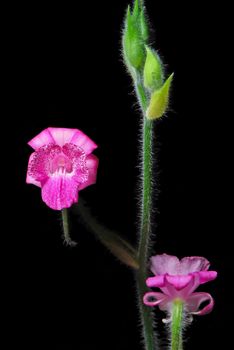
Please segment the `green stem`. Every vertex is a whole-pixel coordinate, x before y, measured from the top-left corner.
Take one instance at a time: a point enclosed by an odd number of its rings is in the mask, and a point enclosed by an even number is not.
[[[147,108],[148,100],[143,86],[139,80],[136,86],[137,96],[142,108],[144,119],[142,131],[143,133],[143,146],[142,183],[142,207],[140,227],[140,236],[138,250],[139,269],[137,275],[137,282],[139,301],[140,314],[141,314],[143,330],[143,334],[145,342],[145,350],[154,350],[156,347],[156,342],[153,325],[153,315],[151,310],[143,304],[143,297],[146,291],[146,281],[148,269],[147,267],[148,261],[150,237],[151,215],[152,187],[152,140],[153,126],[152,121],[146,119],[145,114]]]
[[[72,240],[70,236],[69,229],[68,211],[68,209],[64,208],[66,209],[62,209],[61,214],[62,212],[62,217],[63,231],[63,235],[64,241],[67,245],[71,246],[75,246],[77,243],[73,241]]]
[[[173,304],[172,312],[171,331],[171,350],[183,350],[182,337],[182,333],[183,313],[183,301],[179,300],[175,300]]]
[[[145,90],[141,82],[142,81],[138,81],[136,85],[136,90],[138,99],[142,109],[144,117],[145,116],[146,108],[147,110],[148,101],[147,96],[145,92]],[[140,78],[137,79],[140,80]]]

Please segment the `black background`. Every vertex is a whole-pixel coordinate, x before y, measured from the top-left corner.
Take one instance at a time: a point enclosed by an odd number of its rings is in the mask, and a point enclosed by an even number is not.
[[[141,117],[129,78],[122,63],[120,49],[122,23],[127,1],[117,0],[111,2],[57,3],[15,5],[11,8],[7,30],[10,34],[9,47],[9,87],[12,97],[8,109],[14,136],[12,145],[14,186],[14,204],[9,211],[8,230],[11,242],[6,249],[5,269],[8,279],[7,317],[4,321],[9,334],[8,345],[13,341],[33,349],[39,345],[53,349],[140,349],[139,321],[136,309],[135,284],[131,270],[118,263],[100,243],[74,219],[72,227],[72,236],[79,244],[74,248],[67,247],[62,243],[60,214],[46,207],[41,200],[39,188],[25,184],[27,162],[32,149],[26,143],[47,126],[80,128],[100,146],[95,153],[100,160],[97,184],[84,190],[82,194],[96,216],[108,227],[118,231],[132,242],[136,242],[138,192],[136,181],[139,150],[139,121]],[[223,341],[229,342],[228,324],[232,318],[230,308],[233,291],[230,277],[233,273],[231,231],[228,225],[230,211],[228,203],[230,187],[227,163],[231,162],[229,117],[227,110],[228,90],[226,86],[227,72],[230,68],[227,50],[228,39],[224,7],[213,4],[206,7],[197,1],[184,3],[148,0],[147,7],[152,26],[156,29],[152,34],[152,45],[158,49],[166,64],[167,73],[175,72],[170,110],[164,118],[156,124],[157,153],[157,197],[154,204],[156,210],[153,252],[174,254],[180,256],[199,255],[207,257],[219,274],[218,280],[201,287],[214,296],[216,304],[211,315],[196,318],[187,333],[186,349],[219,349]],[[163,315],[156,310],[160,329]]]

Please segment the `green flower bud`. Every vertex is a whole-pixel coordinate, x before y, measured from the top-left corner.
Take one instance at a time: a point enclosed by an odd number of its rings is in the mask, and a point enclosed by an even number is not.
[[[130,9],[128,6],[127,14],[125,22],[125,28],[123,38],[123,46],[124,54],[127,65],[129,65],[136,69],[139,69],[143,67],[145,58],[145,50],[144,43],[142,38],[141,29],[139,21],[140,15],[139,17],[140,11],[139,13],[138,1],[134,8],[132,15]]]
[[[161,117],[162,117],[166,110],[168,106],[169,96],[169,92],[174,73],[172,73],[160,89],[156,90],[151,96],[150,103],[148,109],[147,108],[146,115],[147,119],[152,119],[150,120],[157,119]]]
[[[146,50],[147,54],[144,69],[144,86],[150,90],[154,90],[158,89],[162,86],[164,77],[163,70],[163,68],[159,55],[148,47],[146,45]]]

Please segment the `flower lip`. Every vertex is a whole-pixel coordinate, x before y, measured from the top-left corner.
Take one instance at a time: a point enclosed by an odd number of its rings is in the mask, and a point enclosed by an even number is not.
[[[165,275],[165,280],[177,290],[181,290],[185,288],[191,281],[193,277],[192,274],[188,274],[190,275]]]

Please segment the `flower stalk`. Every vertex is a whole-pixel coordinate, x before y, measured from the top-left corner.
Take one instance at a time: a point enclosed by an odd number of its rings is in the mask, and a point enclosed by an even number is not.
[[[61,212],[62,216],[63,234],[64,242],[69,246],[76,246],[77,243],[72,240],[70,236],[69,227],[68,210],[67,208],[63,208]]]
[[[171,350],[183,350],[182,338],[182,334],[183,318],[184,304],[182,300],[178,299],[173,302],[172,311],[171,331]]]
[[[143,332],[145,343],[145,350],[155,350],[156,342],[153,325],[153,315],[151,310],[144,305],[142,301],[145,293],[147,291],[145,281],[146,280],[148,271],[147,266],[149,253],[151,209],[152,193],[152,139],[153,123],[145,118],[145,113],[147,106],[147,95],[143,86],[144,85],[138,83],[136,89],[139,102],[142,108],[143,116],[144,120],[142,129],[143,145],[142,151],[143,155],[142,164],[142,192],[141,196],[142,206],[140,229],[140,237],[138,247],[139,270],[137,274],[137,283],[139,302],[139,307],[142,320]]]
[[[152,195],[153,149],[153,122],[164,114],[168,103],[169,83],[164,88],[164,79],[163,66],[159,56],[156,52],[152,51],[148,45],[149,37],[149,30],[143,1],[135,0],[132,11],[128,8],[125,20],[125,26],[123,36],[123,55],[125,64],[134,83],[136,95],[142,111],[143,124],[141,123],[142,144],[141,153],[142,157],[141,170],[141,208],[138,253],[139,269],[137,272],[137,286],[139,302],[139,307],[145,347],[146,350],[154,350],[157,348],[156,335],[154,331],[153,318],[152,311],[143,304],[143,296],[148,291],[145,283],[148,273],[148,263],[150,242],[151,230]]]

